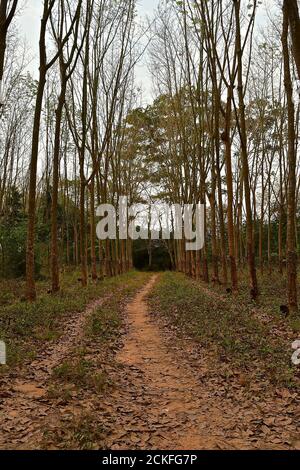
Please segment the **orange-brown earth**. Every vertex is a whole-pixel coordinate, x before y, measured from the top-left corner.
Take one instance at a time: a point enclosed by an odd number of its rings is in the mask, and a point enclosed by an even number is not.
[[[246,394],[243,376],[237,369],[230,377],[225,377],[221,365],[216,362],[213,353],[186,337],[179,339],[158,315],[152,315],[147,302],[147,297],[158,280],[158,276],[154,276],[122,309],[123,325],[120,338],[105,346],[91,339],[84,338],[83,327],[90,314],[103,300],[90,305],[85,312],[73,316],[65,326],[64,335],[23,370],[16,372],[8,388],[2,388],[0,393],[1,449],[79,448],[140,449],[283,449],[300,448],[298,396],[286,389],[277,389],[263,397],[257,394],[257,383]],[[75,347],[84,347],[95,365],[109,377],[107,387],[100,391],[87,387],[73,388],[68,399],[50,397],[47,391],[53,382],[52,372],[55,367],[71,354]]]

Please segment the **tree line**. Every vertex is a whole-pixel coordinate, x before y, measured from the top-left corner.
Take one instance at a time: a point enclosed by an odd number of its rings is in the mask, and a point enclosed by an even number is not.
[[[239,267],[247,263],[250,297],[255,300],[259,294],[258,271],[277,269],[281,276],[286,270],[288,307],[297,312],[297,254],[299,250],[299,196],[300,186],[298,149],[300,64],[299,11],[297,0],[284,0],[264,18],[262,2],[257,0],[160,1],[156,16],[145,30],[141,30],[135,1],[101,0],[44,0],[39,41],[39,77],[36,81],[27,73],[28,55],[13,20],[18,10],[18,1],[0,0],[1,152],[0,175],[1,252],[3,273],[13,265],[12,258],[18,261],[17,272],[26,271],[26,296],[30,301],[36,298],[36,278],[43,255],[51,276],[51,293],[60,290],[60,271],[64,265],[80,265],[82,286],[87,286],[89,273],[93,280],[117,274],[132,268],[132,242],[128,240],[96,240],[95,207],[101,203],[117,204],[120,197],[127,194],[130,204],[153,199],[172,204],[202,203],[205,207],[205,243],[202,251],[185,252],[185,240],[169,240],[167,247],[174,268],[205,281],[221,282],[235,293],[239,287]],[[156,97],[151,105],[143,107],[135,77],[136,66],[144,52],[145,36],[149,39],[147,58]]]

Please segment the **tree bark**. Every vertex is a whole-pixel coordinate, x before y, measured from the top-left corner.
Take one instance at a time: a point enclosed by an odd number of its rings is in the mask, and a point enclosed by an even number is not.
[[[42,65],[40,69],[39,81],[36,99],[34,121],[33,125],[32,146],[30,166],[30,177],[28,203],[28,221],[27,236],[26,259],[26,296],[28,300],[33,301],[36,299],[35,277],[35,258],[34,254],[35,234],[35,220],[36,198],[37,166],[39,146],[40,121],[41,117],[44,89],[46,82],[46,68]],[[41,48],[42,55],[45,51],[43,44],[42,43]]]
[[[296,154],[295,143],[296,139],[295,130],[295,112],[293,98],[293,92],[290,65],[288,41],[288,26],[289,24],[287,2],[284,2],[283,11],[283,19],[282,42],[284,66],[284,80],[287,102],[288,124],[288,193],[287,197],[288,201],[287,228],[287,289],[288,305],[292,311],[297,311],[298,307],[297,298],[297,258],[295,221],[296,207]]]
[[[53,163],[53,182],[52,195],[51,218],[51,271],[52,289],[52,293],[58,292],[60,290],[59,279],[58,246],[58,236],[57,232],[58,228],[57,220],[58,198],[59,172],[59,158],[60,148],[61,128],[61,124],[66,91],[66,83],[63,83],[56,111],[55,138],[54,142]]]
[[[231,280],[233,292],[238,289],[238,283],[236,263],[235,254],[235,239],[234,234],[233,211],[233,192],[232,173],[231,150],[231,129],[232,107],[232,89],[231,85],[228,89],[228,91],[225,120],[225,130],[222,136],[223,141],[225,145],[225,157],[226,171],[227,191],[228,195],[227,212],[228,236],[228,243],[230,263]]]
[[[247,253],[251,286],[251,298],[256,299],[258,295],[258,287],[255,262],[255,251],[253,241],[253,224],[251,202],[251,198],[249,178],[249,169],[247,149],[247,142],[246,123],[244,98],[243,75],[243,65],[242,60],[243,54],[241,42],[240,13],[240,0],[235,0],[234,4],[235,8],[236,32],[236,46],[237,62],[238,88],[239,110],[239,119],[240,133],[243,179],[245,194],[246,215],[247,235]]]
[[[10,12],[7,11],[8,5],[8,0],[1,0],[0,3],[0,99],[1,99],[2,84],[4,69],[5,56],[7,41],[7,37],[8,29],[13,18],[15,14],[18,2],[18,0],[14,0]],[[3,104],[0,100],[0,108],[0,110]]]
[[[286,13],[288,19],[290,30],[290,34],[292,42],[292,46],[293,54],[297,69],[298,77],[300,81],[300,20],[299,13],[298,4],[297,0],[284,0],[283,7]]]

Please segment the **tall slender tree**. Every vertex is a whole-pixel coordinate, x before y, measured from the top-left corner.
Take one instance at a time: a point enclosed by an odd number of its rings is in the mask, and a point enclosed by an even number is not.
[[[2,85],[4,68],[6,45],[7,47],[7,35],[9,27],[15,15],[18,3],[18,0],[0,0],[0,110],[3,104],[2,102]]]
[[[288,43],[289,15],[288,5],[286,1],[283,6],[283,16],[282,43],[284,67],[284,81],[287,103],[288,125],[288,150],[287,154],[288,164],[288,192],[287,201],[288,205],[287,216],[287,291],[288,303],[291,310],[296,311],[298,307],[297,300],[297,252],[295,218],[296,220],[296,159],[297,157],[295,145],[296,138],[295,131],[295,110],[293,98],[293,90],[290,66],[289,47]]]
[[[32,138],[30,166],[30,175],[28,201],[28,225],[27,236],[26,259],[26,296],[28,300],[32,301],[36,300],[35,274],[35,257],[34,253],[35,235],[36,199],[37,169],[39,149],[39,144],[41,117],[44,93],[47,73],[55,63],[59,57],[65,45],[71,36],[76,19],[74,18],[68,30],[62,40],[59,48],[52,58],[48,61],[47,56],[46,38],[49,21],[56,0],[44,0],[42,17],[41,22],[39,46],[39,77],[36,98]]]

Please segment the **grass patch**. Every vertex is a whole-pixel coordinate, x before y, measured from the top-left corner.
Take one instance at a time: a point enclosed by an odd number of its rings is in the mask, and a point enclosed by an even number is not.
[[[95,336],[99,337],[102,341],[106,341],[113,337],[117,330],[119,329],[121,321],[119,314],[119,304],[115,299],[114,301],[95,310],[90,317],[87,326],[87,332],[89,336]]]
[[[70,385],[66,385],[63,387],[59,387],[55,385],[51,385],[48,389],[47,394],[48,399],[53,400],[59,400],[65,404],[69,403],[72,399],[73,397],[72,393],[74,389],[74,387]]]
[[[94,371],[94,366],[92,362],[88,361],[83,358],[75,358],[73,362],[67,361],[63,362],[60,366],[56,367],[53,372],[53,377],[63,383],[75,385],[78,388],[87,387],[94,390],[98,392],[103,392],[106,387],[110,385],[110,381],[108,376],[105,371]]]
[[[251,305],[253,307],[263,309],[269,316],[274,318],[274,320],[282,320],[282,315],[280,312],[280,305],[287,305],[287,283],[286,270],[284,270],[283,274],[280,274],[277,267],[274,267],[270,273],[266,267],[262,273],[260,269],[257,269],[257,274],[259,289],[259,296],[256,302],[254,303],[250,300],[249,287],[249,275],[247,267],[240,267],[238,275],[239,279],[238,293],[234,297],[235,301]],[[207,288],[222,295],[226,295],[224,285],[208,285]],[[296,319],[292,315],[286,319],[287,324],[293,328]],[[298,276],[298,282],[300,278],[300,270]],[[300,284],[298,283],[299,288],[300,288]]]
[[[290,321],[291,326],[292,330],[296,333],[300,332],[300,318],[292,318]]]
[[[48,449],[49,447],[48,442],[53,445],[53,443],[59,448],[60,446],[65,450],[96,450],[103,449],[104,447],[103,443],[107,433],[105,426],[98,422],[96,416],[90,413],[86,413],[78,419],[68,425],[65,423],[53,430],[44,430],[44,442],[43,448]]]
[[[12,303],[2,306],[0,320],[0,339],[7,344],[8,367],[14,367],[20,364],[26,359],[30,359],[38,348],[46,341],[54,341],[60,334],[60,326],[64,318],[74,312],[83,311],[89,303],[98,298],[103,297],[112,292],[117,293],[118,289],[126,294],[133,291],[146,280],[146,275],[134,271],[96,283],[90,283],[86,288],[82,288],[78,281],[78,272],[66,273],[61,281],[61,291],[54,296],[47,294],[47,286],[45,282],[37,283],[39,294],[38,300],[33,303],[20,301],[14,295]],[[101,327],[97,325],[96,319],[94,329],[100,328],[99,333],[101,335]],[[103,335],[108,334],[103,324]],[[110,327],[117,327],[117,319],[115,319],[115,325]]]
[[[95,416],[87,414],[77,423],[75,425],[71,432],[71,440],[70,444],[73,443],[72,447],[78,448],[81,450],[88,450],[99,449],[102,447],[101,443],[105,436],[105,428],[100,424],[95,421]]]
[[[68,361],[63,362],[60,366],[56,367],[53,372],[53,376],[63,381],[76,383],[85,385],[87,383],[88,371],[92,364],[87,361],[83,359],[79,359],[72,363]]]
[[[242,304],[230,298],[223,300],[214,295],[210,295],[202,290],[189,279],[182,274],[166,273],[161,276],[161,280],[150,297],[153,306],[181,331],[186,333],[205,346],[214,346],[220,357],[230,361],[242,369],[255,371],[258,379],[266,376],[275,384],[283,384],[292,387],[295,371],[291,364],[291,352],[290,345],[281,338],[270,334],[269,328],[251,315],[252,303]]]

